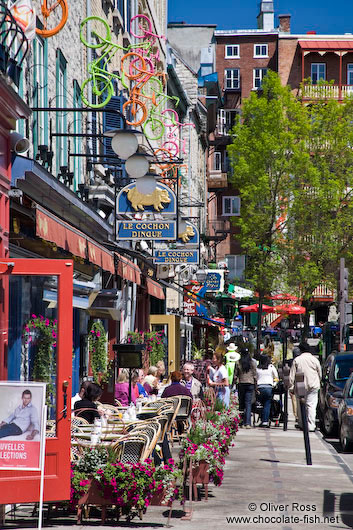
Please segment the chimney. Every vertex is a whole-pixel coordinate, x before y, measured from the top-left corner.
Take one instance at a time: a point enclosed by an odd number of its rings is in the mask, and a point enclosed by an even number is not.
[[[282,14],[284,15],[278,15],[279,21],[279,31],[285,33],[290,33],[290,27],[291,15],[287,14]]]
[[[258,29],[266,31],[274,31],[274,11],[273,0],[262,0],[260,6],[260,12],[257,18]]]

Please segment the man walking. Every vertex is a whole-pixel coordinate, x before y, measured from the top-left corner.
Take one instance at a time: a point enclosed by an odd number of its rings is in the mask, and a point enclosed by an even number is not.
[[[295,388],[295,376],[297,372],[302,372],[304,375],[304,382],[306,393],[304,400],[305,402],[308,420],[308,429],[312,432],[316,430],[316,411],[318,400],[318,392],[320,387],[320,383],[322,375],[321,366],[319,360],[310,353],[310,346],[305,342],[303,342],[298,345],[301,354],[293,360],[292,366],[290,372],[290,388]],[[300,428],[303,428],[301,415],[300,412],[300,407],[298,407],[298,423]]]

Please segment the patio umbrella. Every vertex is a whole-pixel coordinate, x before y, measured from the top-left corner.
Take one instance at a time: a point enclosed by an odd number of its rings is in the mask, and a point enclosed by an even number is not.
[[[279,293],[277,294],[276,294],[266,297],[272,300],[287,300],[296,301],[299,299],[295,296],[287,293]]]
[[[290,315],[299,314],[304,314],[306,311],[305,307],[304,307],[300,305],[290,304],[284,304],[273,307],[274,311],[274,312],[281,313],[285,313]]]
[[[252,304],[252,305],[240,307],[240,311],[245,312],[253,313],[257,313],[259,308],[259,304]],[[274,312],[274,308],[271,306],[270,306],[263,304],[262,307],[262,311],[263,313],[267,313]]]

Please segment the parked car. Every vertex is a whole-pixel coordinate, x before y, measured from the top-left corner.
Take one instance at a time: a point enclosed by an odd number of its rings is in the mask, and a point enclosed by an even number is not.
[[[326,360],[323,366],[323,375],[319,395],[318,410],[321,428],[325,435],[330,436],[338,435],[338,409],[341,399],[335,392],[342,392],[346,382],[353,371],[353,352],[340,352],[335,354],[331,353]]]
[[[338,399],[340,399],[340,403],[338,409],[339,435],[341,445],[344,452],[348,451],[353,450],[353,372],[344,386],[343,392],[337,392],[336,394]]]

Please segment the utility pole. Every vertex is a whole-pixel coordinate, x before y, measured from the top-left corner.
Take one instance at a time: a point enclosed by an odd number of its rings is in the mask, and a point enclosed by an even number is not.
[[[348,313],[349,308],[353,307],[348,303],[348,277],[349,275],[348,270],[345,266],[345,259],[340,257],[339,282],[339,289],[340,291],[339,296],[339,306],[340,314],[339,318],[340,338],[340,351],[345,350],[345,335],[346,325],[352,321],[352,315]]]

